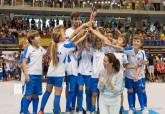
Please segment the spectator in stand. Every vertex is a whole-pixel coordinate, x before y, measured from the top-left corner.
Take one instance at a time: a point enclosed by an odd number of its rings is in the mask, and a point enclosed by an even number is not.
[[[154,58],[152,54],[149,54],[148,60],[149,62],[148,67],[149,79],[151,79],[151,81],[154,81],[155,80],[154,69]]]
[[[32,18],[31,23],[31,29],[35,30],[36,28],[36,23],[34,19],[35,18]]]
[[[3,72],[2,67],[2,60],[0,58],[0,82],[2,80],[2,76]]]
[[[136,4],[136,0],[132,0],[132,10],[135,10]]]

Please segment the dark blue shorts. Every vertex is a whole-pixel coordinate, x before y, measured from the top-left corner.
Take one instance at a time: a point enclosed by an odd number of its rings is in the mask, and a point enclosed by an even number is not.
[[[128,89],[141,88],[143,87],[143,84],[142,79],[141,79],[136,82],[135,83],[133,79],[130,79],[126,77],[125,80],[125,87]]]
[[[78,74],[77,80],[78,82],[79,87],[80,86],[84,86],[85,84],[86,87],[90,87],[91,83],[90,85],[91,76],[89,75],[84,75]]]
[[[99,82],[98,78],[91,78],[91,84],[90,88],[91,92],[98,92],[98,82]]]
[[[63,83],[64,77],[47,77],[47,84],[52,84],[56,87],[57,87],[61,88]]]
[[[74,92],[74,94],[77,90],[76,91],[78,84],[77,80],[78,76],[69,75],[68,77],[67,75],[67,88],[69,92]]]
[[[25,96],[38,95],[42,95],[42,80],[41,75],[30,75],[30,79],[28,83],[26,83],[25,94]]]

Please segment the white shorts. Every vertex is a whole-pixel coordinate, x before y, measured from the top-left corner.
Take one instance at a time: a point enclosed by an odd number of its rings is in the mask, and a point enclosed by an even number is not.
[[[150,65],[149,67],[148,65],[148,71],[149,73],[153,73],[154,75],[154,65]]]

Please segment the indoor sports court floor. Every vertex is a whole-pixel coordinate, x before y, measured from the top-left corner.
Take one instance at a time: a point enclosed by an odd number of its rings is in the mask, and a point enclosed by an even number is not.
[[[0,82],[0,114],[19,114],[20,100],[22,96],[21,93],[21,86],[20,82],[16,81],[9,81],[5,82]],[[165,83],[147,83],[148,102],[148,107],[150,111],[150,114],[165,114]],[[53,100],[54,98],[53,93],[50,97],[46,106],[45,112],[47,112],[47,114],[51,114],[53,105]],[[61,107],[62,111],[65,111],[65,101],[66,103],[65,97],[64,90],[63,92],[61,102]],[[125,109],[129,110],[128,109],[128,105],[127,101],[126,90],[124,92],[125,99],[124,102]],[[43,85],[43,91],[44,93],[45,86],[45,82]],[[139,107],[138,102],[139,101],[135,101],[138,103],[136,103],[137,105],[135,106]],[[138,111],[136,114],[140,114]],[[31,107],[30,105],[30,109],[31,111]],[[41,96],[40,99],[41,101]],[[126,114],[128,113],[123,113]],[[40,104],[39,105],[40,107]]]

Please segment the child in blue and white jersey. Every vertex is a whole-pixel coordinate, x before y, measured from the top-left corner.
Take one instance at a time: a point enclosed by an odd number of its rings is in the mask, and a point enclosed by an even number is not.
[[[105,55],[104,56],[104,51],[102,49],[102,41],[100,39],[93,35],[92,39],[96,38],[95,39],[93,53],[93,66],[92,70],[93,74],[92,72],[91,82],[90,89],[92,93],[91,106],[91,110],[89,110],[93,113],[97,112],[96,111],[96,99],[98,96],[98,83],[99,79],[97,78],[99,78],[99,74],[104,68],[103,64],[103,60]]]
[[[28,108],[31,101],[33,101],[33,114],[37,114],[37,111],[39,99],[38,95],[41,95],[42,93],[42,61],[43,57],[46,52],[45,49],[38,45],[40,37],[39,32],[34,30],[35,31],[29,31],[27,35],[27,38],[30,45],[28,46],[24,52],[24,57],[22,65],[25,77],[25,79],[26,87],[24,97],[26,98],[23,101],[23,113],[26,114],[28,113]]]
[[[136,34],[133,38],[132,47],[130,48],[125,48],[124,51],[127,55],[127,57],[129,64],[133,67],[131,68],[127,68],[125,72],[125,85],[128,90],[128,97],[129,109],[130,107],[129,113],[133,113],[134,109],[135,111],[134,101],[135,97],[134,93],[136,92],[137,93],[141,108],[142,112],[144,109],[144,102],[142,88],[142,84],[143,86],[142,80],[141,71],[143,63],[143,55],[141,49],[140,49],[142,45],[142,40],[141,36],[137,35]]]
[[[21,108],[20,106],[21,110],[20,108],[20,114],[23,113],[23,105],[24,95],[25,81],[25,76],[23,72],[22,66],[24,55],[24,51],[22,51],[20,55],[19,61],[19,65],[21,69],[21,80],[22,88],[22,92],[23,96],[21,100]],[[24,50],[28,50],[26,49],[28,45],[28,41],[26,40],[22,42],[21,48],[23,48]]]
[[[73,113],[75,110],[76,100],[77,96],[78,82],[77,84],[78,68],[78,52],[76,48],[75,50],[70,52],[66,57],[66,94],[67,98],[66,105],[66,112],[68,113],[72,111]],[[80,14],[77,12],[71,14],[72,27],[71,27],[67,29],[66,30],[66,37],[70,36],[80,25]],[[68,40],[67,38],[66,41]],[[80,35],[80,32],[79,33]]]
[[[3,72],[2,67],[2,61],[0,59],[0,82],[2,80],[2,76]]]
[[[145,75],[146,66],[148,63],[147,57],[145,51],[143,50],[141,50],[141,52],[143,55],[143,61],[142,59],[143,63],[141,71],[142,79],[143,86],[142,84],[142,88],[144,103],[144,113],[148,114],[149,113],[147,107],[147,99],[146,88]],[[134,106],[136,103],[135,104],[136,100],[136,99],[135,97],[134,101],[135,99],[134,104],[135,102]]]
[[[90,81],[92,74],[92,70],[93,64],[92,66],[93,56],[92,46],[91,48],[87,40],[86,39],[84,43],[83,41],[83,45],[79,56],[79,60],[78,63],[79,61],[78,71],[79,75],[78,73],[78,84],[79,88],[78,93],[78,110],[79,114],[83,113],[82,102],[83,104],[83,95],[84,85],[85,85],[86,101],[86,110],[88,114],[90,112],[91,102],[91,93],[89,89],[90,87]]]

